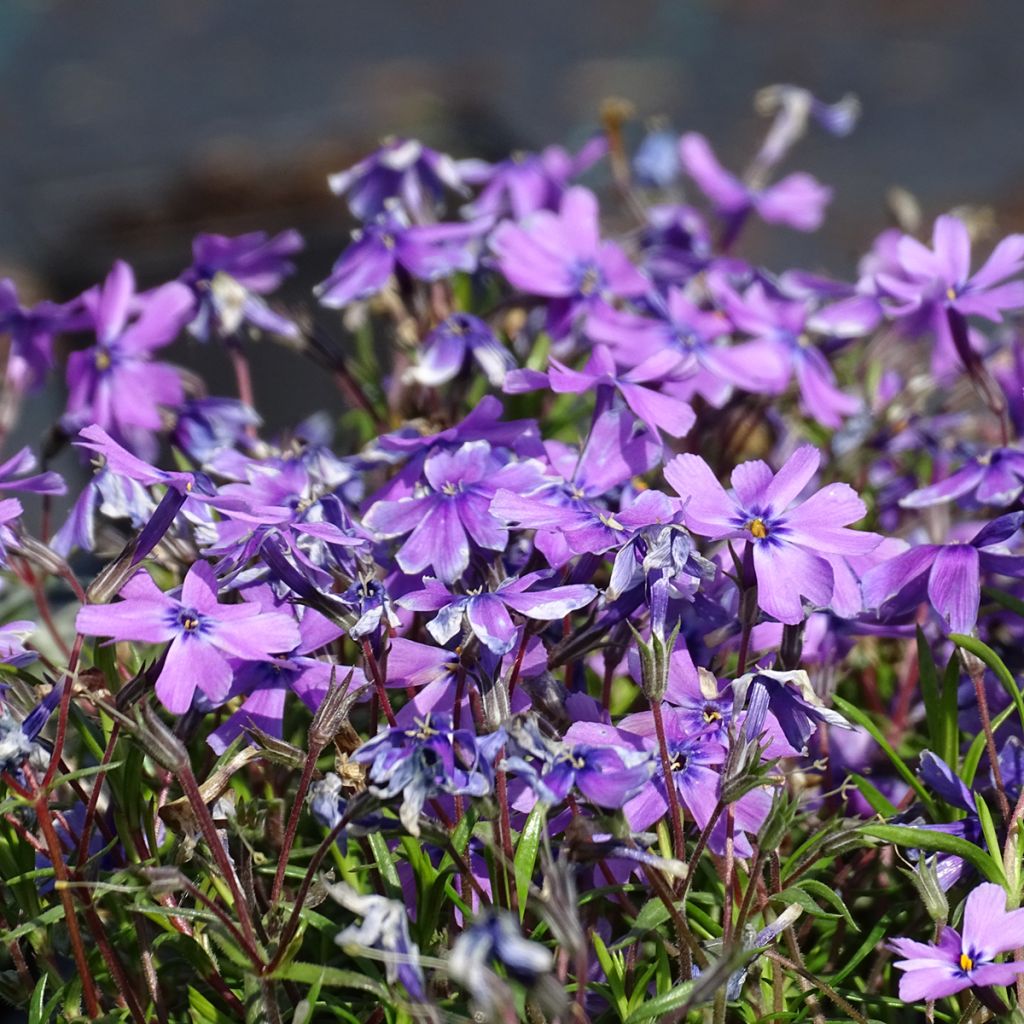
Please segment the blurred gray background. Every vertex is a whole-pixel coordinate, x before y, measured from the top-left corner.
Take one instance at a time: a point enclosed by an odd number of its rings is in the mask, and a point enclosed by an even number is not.
[[[813,0],[516,0],[376,0],[370,4],[329,0],[182,0],[142,3],[137,0],[2,0],[0,13],[0,273],[13,273],[29,295],[65,299],[102,277],[116,256],[128,258],[147,286],[176,275],[189,259],[189,240],[197,230],[301,229],[310,244],[293,298],[326,274],[350,227],[343,205],[326,190],[325,175],[358,159],[387,133],[413,134],[458,156],[500,157],[512,149],[578,142],[597,128],[600,100],[612,94],[631,99],[641,119],[663,114],[675,129],[707,132],[729,166],[742,168],[764,129],[750,102],[758,87],[780,81],[804,85],[828,101],[852,90],[863,102],[863,118],[852,139],[811,137],[789,165],[807,169],[836,188],[829,219],[821,234],[809,238],[781,229],[752,238],[756,253],[780,270],[799,262],[845,275],[885,222],[884,193],[898,183],[918,195],[927,216],[961,203],[992,205],[1000,230],[1024,229],[1024,134],[1022,130],[1024,6],[1020,0]],[[288,355],[265,345],[256,357],[258,398],[272,378],[275,400],[261,409],[272,422],[285,422],[306,407],[338,405],[331,385],[303,378],[301,399],[282,397],[280,382],[304,373]],[[222,361],[207,351],[183,354],[182,361],[211,367],[214,391],[233,387]]]

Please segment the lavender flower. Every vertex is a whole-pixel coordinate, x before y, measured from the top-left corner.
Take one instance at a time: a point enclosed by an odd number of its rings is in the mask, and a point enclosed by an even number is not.
[[[8,278],[0,282],[0,334],[10,335],[10,351],[6,372],[7,381],[19,392],[33,391],[42,386],[54,363],[53,347],[55,335],[63,331],[79,329],[82,316],[77,302],[62,306],[45,300],[30,308],[20,305],[14,283]]]
[[[501,581],[492,591],[478,590],[463,596],[453,594],[438,580],[428,577],[423,580],[424,588],[398,600],[397,605],[416,611],[437,611],[441,612],[428,624],[428,630],[439,644],[446,644],[461,631],[464,619],[472,631],[487,648],[499,656],[507,653],[514,645],[517,631],[508,613],[510,609],[534,620],[547,621],[560,619],[592,602],[599,591],[589,584],[530,590],[534,585],[544,580],[548,574],[534,571],[519,578],[511,577]]]
[[[121,591],[125,600],[113,605],[88,605],[79,610],[75,627],[84,636],[108,636],[119,642],[170,643],[156,682],[156,694],[169,711],[180,715],[191,708],[197,687],[214,706],[224,701],[229,693],[234,673],[229,658],[257,661],[270,660],[275,653],[293,650],[301,641],[293,617],[277,612],[264,612],[257,603],[219,604],[217,598],[217,582],[208,563],[196,562],[184,579],[179,599],[161,592],[147,572],[137,573]]]
[[[548,328],[554,337],[561,338],[569,334],[577,318],[602,297],[626,298],[641,295],[649,289],[649,282],[629,261],[622,249],[616,243],[601,240],[597,202],[592,192],[576,186],[566,192],[557,215],[549,211],[537,211],[519,225],[507,221],[500,224],[490,238],[499,268],[512,285],[526,292],[548,298]]]
[[[468,223],[453,223],[411,226],[406,215],[390,207],[375,220],[353,234],[353,242],[336,261],[329,277],[314,289],[321,303],[332,308],[341,308],[354,301],[367,298],[381,291],[398,268],[416,278],[429,281],[440,279],[457,271],[472,271],[476,268],[481,238],[490,226],[491,220],[479,220]]]
[[[903,508],[924,508],[971,496],[977,503],[1003,507],[1013,504],[1024,491],[1024,453],[1015,448],[1001,447],[971,458],[960,468],[945,479],[926,487],[915,490],[901,499],[899,503]]]
[[[223,338],[236,336],[244,325],[289,337],[298,335],[298,327],[293,322],[270,309],[261,296],[275,290],[294,267],[289,258],[301,250],[304,242],[296,231],[286,231],[271,238],[264,232],[255,232],[233,238],[215,234],[199,234],[193,242],[193,264],[181,276],[181,281],[192,288],[196,296],[197,314],[188,329],[202,342],[214,335]]]
[[[420,384],[436,387],[453,379],[469,365],[470,357],[483,370],[493,386],[499,387],[503,384],[506,372],[516,364],[512,355],[504,348],[484,321],[468,313],[454,313],[445,319],[424,338],[417,365],[410,370],[410,376]]]
[[[835,482],[819,490],[793,508],[793,503],[817,471],[821,453],[807,444],[796,450],[777,475],[761,460],[743,463],[732,472],[733,491],[727,494],[702,458],[689,454],[679,455],[665,468],[665,478],[686,502],[683,519],[692,532],[718,540],[745,540],[758,586],[758,605],[781,622],[796,624],[804,619],[801,596],[822,608],[830,605],[835,585],[834,564],[839,557],[870,553],[882,540],[878,535],[845,528],[865,515],[866,507],[849,485]]]
[[[899,997],[907,1002],[942,998],[974,986],[1011,985],[1024,969],[1024,962],[995,963],[998,954],[1024,946],[1024,910],[1006,911],[1006,893],[999,884],[983,883],[968,895],[965,907],[962,934],[948,926],[943,928],[937,943],[922,943],[906,938],[895,938],[890,943],[890,948],[904,959],[895,962],[895,966],[905,972],[900,980]]]
[[[926,544],[913,547],[869,570],[862,580],[865,607],[878,609],[894,601],[896,611],[916,607],[926,596],[949,632],[968,633],[975,627],[980,603],[980,575],[984,570],[1024,578],[1024,556],[1011,555],[1004,545],[1024,526],[1024,511],[1001,516],[982,528],[966,543],[955,540],[944,545]]]
[[[95,346],[69,355],[67,373],[69,393],[65,419],[72,432],[88,424],[98,426],[129,447],[151,456],[155,450],[152,434],[164,426],[161,409],[174,409],[181,405],[184,395],[179,372],[169,365],[153,361],[153,353],[171,342],[194,314],[194,297],[188,288],[178,283],[167,284],[146,295],[136,295],[133,271],[127,264],[118,260],[102,286],[88,291],[81,298],[97,340]]]
[[[411,215],[421,219],[428,218],[440,207],[446,188],[464,195],[466,190],[459,165],[448,156],[430,148],[415,140],[392,137],[384,140],[379,149],[347,170],[330,175],[327,183],[334,194],[347,197],[350,211],[361,220],[368,221],[381,214],[392,200],[399,199]]]

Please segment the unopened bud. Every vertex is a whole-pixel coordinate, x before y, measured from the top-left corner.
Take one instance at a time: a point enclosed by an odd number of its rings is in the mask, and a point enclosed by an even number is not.
[[[929,915],[936,923],[943,924],[947,923],[949,911],[948,900],[939,883],[938,871],[935,858],[928,859],[922,856],[917,865],[916,870],[910,873],[913,882]]]

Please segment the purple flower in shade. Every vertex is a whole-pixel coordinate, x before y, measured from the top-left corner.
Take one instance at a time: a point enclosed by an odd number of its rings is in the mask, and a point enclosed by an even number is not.
[[[562,803],[574,787],[594,806],[610,808],[622,807],[650,778],[654,768],[651,753],[625,746],[562,743],[549,738],[540,731],[535,718],[515,719],[507,728],[508,740],[503,768],[516,774],[542,802],[553,806]]]
[[[497,490],[489,508],[501,521],[518,528],[535,530],[534,544],[555,568],[567,562],[574,554],[603,552],[628,540],[629,531],[672,519],[672,502],[659,492],[645,491],[631,504],[615,513],[606,502],[611,492],[635,475],[645,473],[660,461],[662,450],[660,439],[637,421],[628,409],[610,409],[597,418],[582,451],[552,441],[545,444],[550,461],[563,479],[542,481],[542,486],[517,492],[508,487]]]
[[[372,738],[353,753],[352,760],[368,765],[368,780],[373,792],[385,801],[400,794],[402,798],[399,816],[404,827],[413,835],[419,835],[419,817],[426,800],[441,794],[482,796],[490,792],[493,785],[493,761],[504,741],[504,734],[500,731],[479,739],[469,728],[455,728],[451,715],[430,712],[406,727],[392,727]]]
[[[664,289],[690,279],[712,261],[714,255],[711,237],[704,217],[691,206],[668,203],[649,207],[645,212],[647,222],[638,235],[637,241],[642,266],[655,282]]]
[[[789,301],[771,297],[760,282],[753,283],[741,297],[719,278],[712,285],[716,298],[735,328],[758,339],[765,345],[758,354],[762,357],[761,368],[767,376],[774,367],[777,374],[774,385],[765,389],[770,393],[781,393],[791,377],[795,377],[802,404],[807,413],[826,426],[838,428],[846,417],[861,409],[861,401],[837,389],[835,376],[823,352],[811,341],[809,332],[847,338],[863,336],[872,329],[877,319],[874,308],[844,301],[813,313],[805,300]]]
[[[230,692],[233,674],[230,658],[252,661],[270,660],[276,653],[293,650],[302,641],[293,617],[279,612],[264,612],[257,603],[218,604],[217,582],[208,563],[197,562],[187,571],[178,599],[161,592],[147,572],[138,572],[120,592],[125,600],[113,605],[87,605],[78,612],[75,628],[85,636],[109,636],[115,641],[162,643],[170,641],[156,685],[156,694],[168,710],[179,715],[191,708],[197,687],[214,706],[223,702]]]
[[[258,414],[247,405],[235,399],[208,397],[187,400],[179,410],[171,438],[172,442],[198,464],[205,464],[223,449],[233,449],[248,438],[250,430],[258,427],[262,422]]]
[[[470,365],[470,359],[475,360],[493,386],[499,387],[503,384],[507,371],[516,365],[513,357],[500,343],[491,329],[484,321],[468,313],[454,313],[439,324],[424,338],[417,363],[410,371],[410,376],[420,384],[436,387],[453,379]]]
[[[556,210],[559,205],[571,179],[589,168],[607,152],[607,140],[603,135],[594,137],[574,156],[559,146],[550,146],[540,153],[517,153],[502,162],[492,165],[479,160],[466,160],[458,163],[463,178],[472,184],[484,186],[477,197],[464,210],[471,216],[490,215],[496,217],[511,216],[518,221],[538,210]]]
[[[193,264],[181,276],[182,281],[194,290],[198,312],[188,328],[200,341],[208,341],[212,335],[224,338],[237,335],[243,325],[288,337],[298,335],[298,327],[290,320],[271,310],[261,296],[277,289],[283,279],[295,270],[289,258],[303,249],[303,240],[297,231],[285,231],[271,238],[264,232],[255,232],[233,238],[214,234],[199,234],[193,242]]]
[[[504,551],[508,541],[508,529],[488,510],[491,500],[502,487],[530,490],[544,483],[542,464],[531,460],[502,464],[485,440],[465,443],[454,452],[436,451],[426,458],[423,468],[426,483],[421,493],[394,501],[378,501],[369,508],[363,520],[365,526],[385,539],[410,535],[397,553],[397,562],[403,572],[416,575],[431,567],[442,582],[451,583],[460,577],[469,564],[472,544],[489,551]]]
[[[740,464],[731,474],[732,492],[727,493],[702,458],[689,454],[678,455],[665,468],[665,479],[685,499],[684,520],[692,532],[718,540],[745,540],[756,578],[759,607],[783,623],[797,624],[804,618],[801,596],[820,608],[831,603],[835,586],[834,565],[839,558],[867,554],[882,541],[878,535],[846,528],[864,516],[867,508],[848,484],[831,483],[791,508],[818,469],[821,453],[807,444],[796,450],[776,475],[764,461],[756,460]]]
[[[373,153],[346,170],[329,176],[328,183],[333,194],[346,197],[353,215],[366,222],[383,213],[391,200],[400,200],[411,215],[421,219],[429,219],[442,205],[445,189],[464,195],[466,190],[459,164],[450,157],[432,149],[415,140],[389,138]]]
[[[616,553],[606,595],[611,601],[644,583],[651,589],[662,581],[669,586],[670,597],[691,599],[702,580],[714,579],[717,572],[715,565],[697,552],[690,534],[683,526],[673,521],[640,526]],[[638,505],[662,499],[647,499],[641,494]],[[682,518],[679,510],[671,510],[670,519]]]
[[[1005,507],[1015,503],[1024,489],[1024,453],[1015,448],[1002,447],[974,457],[945,479],[926,487],[915,490],[901,499],[899,505],[905,508],[922,508],[970,497],[978,504]]]
[[[693,408],[685,401],[658,389],[658,385],[683,380],[692,376],[695,366],[691,356],[664,348],[630,370],[619,371],[609,348],[598,344],[593,350],[583,370],[574,370],[552,357],[549,361],[550,367],[546,374],[529,370],[515,370],[508,374],[505,385],[505,392],[516,393],[545,386],[556,393],[598,393],[599,400],[608,398],[603,392],[617,391],[636,416],[655,434],[659,429],[673,437],[682,437],[688,433],[696,418]]]
[[[25,648],[25,641],[37,630],[34,622],[26,620],[17,620],[0,626],[0,665],[9,666],[13,668],[22,668],[36,661],[38,657],[36,651]]]
[[[897,273],[880,272],[875,275],[877,286],[890,299],[889,310],[899,317],[911,316],[930,309],[953,310],[963,316],[976,315],[995,322],[1001,322],[1003,312],[1024,307],[1024,280],[1009,281],[1024,270],[1024,234],[1010,235],[1001,241],[984,264],[973,276],[970,272],[971,244],[967,228],[959,218],[944,214],[935,221],[931,249],[907,234],[900,238],[895,251]]]
[[[40,387],[54,364],[53,345],[55,335],[63,331],[80,329],[81,314],[77,302],[62,306],[46,301],[41,302],[32,307],[24,307],[19,303],[14,283],[8,278],[0,281],[0,334],[10,335],[10,351],[6,372],[7,381],[19,392],[31,391]]]
[[[54,472],[46,472],[16,479],[17,474],[22,474],[35,468],[36,460],[28,448],[24,448],[0,466],[0,491],[17,490],[33,493],[56,495],[66,493],[66,487],[60,475]],[[23,513],[21,502],[15,498],[2,498],[0,502],[0,566],[6,566],[7,547],[15,543],[17,539],[13,525]]]
[[[21,769],[27,760],[35,772],[45,772],[49,762],[49,751],[36,740],[60,700],[63,688],[55,685],[20,722],[15,719],[6,705],[0,702],[0,772],[13,773],[18,779],[22,777]]]
[[[69,393],[65,419],[75,431],[86,424],[97,425],[128,446],[149,456],[156,450],[152,434],[164,427],[161,409],[177,409],[185,398],[179,372],[170,365],[153,361],[153,353],[171,342],[194,314],[195,300],[189,288],[177,282],[170,283],[144,295],[136,295],[133,271],[125,262],[117,261],[103,285],[86,292],[81,299],[96,336],[96,345],[68,357],[67,378]]]
[[[705,735],[691,733],[687,716],[683,716],[667,705],[663,710],[672,780],[681,804],[699,829],[703,829],[711,822],[721,793],[721,767],[726,759],[726,747]],[[631,728],[616,728],[598,723],[576,722],[566,731],[566,742],[621,747],[647,752],[653,757],[658,749],[651,712],[645,712],[626,717]],[[641,790],[624,805],[623,810],[633,832],[645,830],[665,816],[669,807],[666,783],[660,757],[654,757],[654,774]],[[769,813],[772,799],[768,789],[759,788],[750,791],[733,803],[736,856],[749,857],[753,850],[745,833],[757,833]],[[722,816],[711,832],[708,845],[714,853],[724,854],[726,838],[726,819]]]
[[[815,231],[822,223],[825,208],[831,198],[832,190],[822,185],[811,175],[801,172],[793,173],[766,187],[750,187],[720,165],[706,138],[698,133],[686,133],[680,140],[680,156],[684,168],[711,202],[717,214],[730,225],[739,225],[751,211],[755,211],[761,219],[769,223],[786,225],[799,231]],[[737,228],[733,228],[730,234],[734,235]]]
[[[300,640],[297,646],[275,658],[252,661],[233,662],[234,677],[229,697],[244,696],[243,702],[207,739],[217,753],[221,753],[251,724],[274,736],[281,737],[286,695],[294,692],[311,711],[316,711],[327,692],[333,673],[340,681],[353,672],[349,689],[353,691],[365,685],[366,681],[361,670],[338,666],[312,656],[342,635],[343,630],[313,609],[306,607],[297,625]],[[255,603],[263,612],[293,618],[293,613],[288,606],[276,598],[269,586],[261,585],[246,591],[247,602]]]
[[[576,319],[599,299],[626,298],[642,295],[650,288],[650,282],[630,261],[618,244],[600,239],[598,202],[592,192],[575,186],[566,192],[557,214],[544,210],[534,213],[520,225],[507,221],[500,224],[491,236],[491,244],[500,270],[515,288],[553,300],[548,305],[548,329],[556,339],[569,335]]]
[[[717,408],[723,406],[736,387],[756,393],[775,392],[787,375],[774,342],[763,338],[732,345],[726,343],[733,326],[721,312],[702,309],[687,299],[682,288],[669,287],[666,299],[654,295],[649,301],[656,318],[597,304],[588,316],[586,330],[588,337],[611,348],[617,361],[630,365],[641,364],[667,349],[695,362],[694,372],[670,386],[670,393],[685,398],[697,393]]]
[[[401,982],[413,1000],[423,1003],[426,999],[425,981],[420,963],[418,946],[411,939],[409,931],[409,911],[405,904],[381,896],[360,894],[343,883],[326,883],[327,892],[341,905],[362,918],[362,923],[350,925],[337,934],[335,941],[341,947],[357,952],[367,949],[376,951],[385,964],[385,973],[389,983]]]
[[[734,688],[737,702],[753,704],[756,699],[755,691],[759,687],[765,691],[767,705],[787,742],[795,751],[806,753],[808,740],[821,722],[842,729],[852,729],[850,723],[838,713],[826,707],[814,691],[807,672],[803,670],[781,671],[762,669],[735,679]]]
[[[509,614],[510,610],[536,620],[547,621],[558,620],[590,603],[598,594],[597,588],[587,584],[551,587],[546,589],[529,590],[536,584],[546,579],[551,573],[532,572],[520,578],[511,577],[501,581],[492,591],[480,590],[463,595],[452,594],[441,582],[428,576],[424,580],[424,589],[406,595],[397,601],[397,605],[416,611],[440,611],[426,628],[439,644],[445,644],[459,634],[465,621],[479,641],[495,654],[502,655],[512,649],[518,633]]]
[[[942,929],[937,943],[924,943],[905,938],[894,938],[888,946],[903,959],[896,961],[895,966],[904,972],[900,980],[899,995],[905,1002],[940,999],[974,986],[1011,985],[1024,970],[1024,962],[994,963],[999,954],[1024,946],[1024,910],[1006,911],[1007,896],[1002,886],[985,882],[971,891],[965,903],[962,934],[947,926]]]
[[[916,607],[927,598],[949,632],[970,633],[975,626],[980,605],[980,578],[984,571],[1020,578],[1024,577],[1024,556],[1010,554],[1005,545],[1024,525],[1024,511],[998,517],[983,528],[968,542],[956,541],[944,544],[925,544],[912,547],[868,571],[862,581],[865,607],[872,609],[890,610],[897,614]]]
[[[492,224],[489,219],[463,223],[450,223],[410,226],[408,219],[400,210],[390,209],[353,234],[353,242],[336,261],[328,278],[316,287],[315,292],[321,304],[333,308],[341,308],[354,301],[368,298],[382,290],[398,268],[418,279],[434,281],[459,271],[470,272],[476,269],[482,237]]]

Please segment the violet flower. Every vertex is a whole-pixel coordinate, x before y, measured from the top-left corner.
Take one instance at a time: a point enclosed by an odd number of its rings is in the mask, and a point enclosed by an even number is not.
[[[800,231],[815,231],[822,223],[825,209],[833,192],[818,182],[813,176],[802,172],[793,173],[766,187],[750,187],[720,165],[706,138],[698,133],[687,133],[680,139],[680,155],[684,168],[711,202],[717,214],[731,225],[737,225],[753,210],[767,223],[782,224]],[[729,232],[734,235],[736,228]]]
[[[73,431],[88,424],[98,426],[129,447],[149,455],[156,453],[152,434],[165,426],[161,410],[179,407],[185,397],[179,372],[170,365],[153,361],[154,351],[170,344],[193,315],[195,300],[188,287],[172,282],[144,295],[136,295],[133,271],[125,262],[117,261],[103,285],[84,293],[82,302],[96,336],[96,345],[70,354],[67,366],[68,399],[65,418]]]
[[[505,392],[516,393],[545,386],[555,393],[581,394],[595,392],[602,406],[607,405],[607,393],[616,390],[636,416],[654,433],[662,430],[671,437],[684,437],[697,419],[693,409],[686,401],[657,389],[656,385],[683,380],[693,375],[694,365],[692,357],[667,349],[662,349],[631,369],[619,371],[608,347],[598,345],[593,348],[588,361],[582,370],[573,369],[551,357],[547,374],[528,370],[511,371],[505,382]]]
[[[576,320],[600,298],[627,298],[644,294],[651,285],[615,242],[601,240],[598,204],[594,194],[580,186],[566,191],[557,214],[544,210],[534,213],[521,224],[503,221],[492,234],[491,243],[500,270],[512,285],[527,293],[548,297],[548,330],[557,340],[570,334]]]
[[[520,577],[510,577],[503,580],[492,590],[478,589],[463,595],[452,594],[442,583],[431,577],[424,577],[424,589],[404,596],[396,602],[399,606],[416,611],[440,611],[426,628],[439,644],[446,644],[462,631],[464,621],[481,643],[497,655],[503,655],[513,648],[517,633],[509,613],[510,609],[534,620],[547,621],[558,620],[590,603],[598,594],[597,589],[589,584],[559,586],[535,590],[530,589],[551,574],[533,572]]]
[[[445,188],[464,195],[466,190],[459,164],[450,157],[426,146],[416,140],[391,137],[383,141],[380,148],[348,169],[328,176],[328,184],[334,194],[347,197],[349,208],[360,220],[369,221],[383,212],[391,200],[398,199],[412,215],[420,219],[430,217],[442,205]]]
[[[459,168],[464,179],[471,183],[484,185],[478,196],[463,209],[470,216],[490,215],[496,217],[509,216],[519,221],[540,209],[557,210],[571,179],[589,168],[607,152],[607,140],[603,135],[594,137],[574,156],[559,146],[549,146],[540,153],[515,153],[505,160],[493,165],[477,160],[459,161]]]
[[[217,603],[217,582],[208,563],[198,561],[187,571],[178,599],[160,591],[147,572],[138,572],[121,591],[124,600],[114,605],[87,605],[79,610],[76,620],[77,631],[86,636],[109,636],[115,641],[170,643],[156,685],[156,694],[169,711],[179,715],[191,708],[197,687],[214,706],[224,701],[229,693],[234,673],[229,658],[257,661],[270,660],[276,653],[293,650],[301,641],[293,617],[277,612],[264,612],[257,603],[246,602],[229,605]]]
[[[783,623],[797,624],[804,618],[801,596],[820,608],[830,605],[835,585],[834,562],[840,557],[868,554],[882,541],[878,535],[846,528],[864,516],[867,508],[847,483],[831,483],[792,508],[794,502],[810,481],[820,464],[820,452],[806,444],[795,451],[776,475],[760,460],[743,463],[732,472],[733,491],[726,492],[703,459],[690,453],[676,456],[665,469],[665,480],[685,499],[684,522],[692,532],[718,540],[746,540],[757,583],[759,607]]]
[[[913,547],[868,571],[862,579],[865,607],[879,610],[893,601],[896,612],[914,608],[926,597],[949,632],[970,633],[976,624],[980,603],[980,577],[983,572],[993,572],[1020,578],[1024,577],[1024,556],[1011,555],[1004,546],[1024,525],[1024,511],[998,517],[980,530],[966,543],[955,541],[945,544],[926,544]]]
[[[33,663],[38,659],[38,653],[33,650],[26,648],[25,643],[36,630],[36,624],[29,620],[16,620],[0,626],[0,665],[21,668]]]
[[[1008,279],[1019,275],[1024,268],[1024,234],[1011,235],[1002,240],[979,270],[971,276],[971,242],[966,226],[959,218],[949,215],[937,217],[933,230],[932,249],[907,234],[900,238],[896,250],[898,275],[882,271],[874,276],[878,286],[891,300],[889,307],[891,312],[902,317],[930,308],[952,309],[964,316],[976,315],[995,322],[1001,322],[1003,312],[1024,307],[1024,281]]]
[[[904,972],[899,985],[900,998],[907,1002],[943,998],[974,986],[1011,985],[1024,970],[1024,962],[995,963],[995,958],[1000,954],[1024,946],[1024,910],[1006,911],[1007,896],[1002,887],[992,883],[982,883],[967,896],[961,933],[948,926],[943,928],[937,943],[924,943],[906,938],[894,938],[888,946],[902,958],[893,964]]]
[[[1024,491],[1024,453],[1016,448],[1000,447],[969,459],[961,468],[937,483],[915,490],[901,499],[899,505],[905,508],[924,508],[971,496],[976,503],[1001,507],[1012,505]]]
[[[450,223],[412,226],[401,211],[389,208],[375,220],[354,233],[352,243],[336,261],[328,278],[314,289],[321,304],[333,308],[342,308],[355,301],[368,298],[382,290],[396,270],[401,269],[417,279],[433,281],[459,271],[469,272],[476,269],[482,236],[490,228],[491,220],[479,220],[468,223]]]
[[[425,386],[436,387],[453,379],[470,365],[470,358],[482,369],[493,386],[501,388],[508,370],[515,366],[515,360],[499,341],[488,325],[478,317],[462,312],[452,314],[430,331],[423,340],[417,364],[409,371],[412,379]]]
[[[48,301],[41,302],[32,307],[24,307],[19,302],[14,284],[10,279],[1,279],[0,284],[0,334],[10,335],[10,351],[5,379],[19,392],[29,392],[41,387],[54,364],[54,338],[59,332],[80,329],[81,312],[77,302],[62,306]]]
[[[495,456],[487,441],[475,441],[464,444],[454,452],[437,451],[427,457],[422,468],[427,483],[418,495],[393,501],[379,501],[371,506],[364,517],[364,525],[384,538],[409,536],[397,553],[397,561],[403,572],[416,575],[432,566],[441,581],[451,583],[458,579],[469,565],[471,543],[489,551],[504,551],[508,540],[508,529],[489,510],[491,499],[503,487],[531,490],[544,482],[543,467],[535,461],[504,463]]]
[[[401,794],[400,820],[410,834],[419,836],[419,817],[426,800],[443,793],[481,796],[491,791],[493,784],[493,760],[504,741],[504,734],[499,732],[478,739],[470,729],[454,727],[451,715],[429,712],[408,727],[392,727],[371,738],[352,754],[353,761],[368,764],[368,780],[372,791],[384,801]]]
[[[181,276],[181,281],[193,289],[197,302],[197,314],[188,328],[198,339],[205,342],[215,335],[224,338],[236,336],[244,324],[260,330],[289,337],[295,337],[300,331],[295,323],[270,309],[261,296],[277,289],[284,278],[295,270],[290,258],[301,250],[304,243],[297,231],[285,231],[271,238],[262,231],[235,237],[200,233],[193,242],[193,264]]]

